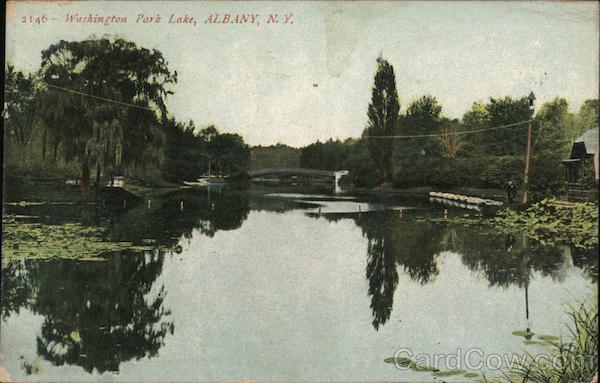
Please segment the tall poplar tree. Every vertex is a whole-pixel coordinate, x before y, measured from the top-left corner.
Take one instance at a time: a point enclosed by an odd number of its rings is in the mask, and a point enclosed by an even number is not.
[[[369,119],[367,127],[363,135],[367,138],[369,152],[375,163],[380,178],[383,183],[387,182],[391,177],[391,161],[393,149],[393,144],[392,140],[385,138],[394,134],[396,130],[400,108],[395,82],[395,76],[393,68],[386,60],[379,56],[377,60],[378,65],[374,80],[374,84],[372,92],[372,99],[369,105],[367,114]]]

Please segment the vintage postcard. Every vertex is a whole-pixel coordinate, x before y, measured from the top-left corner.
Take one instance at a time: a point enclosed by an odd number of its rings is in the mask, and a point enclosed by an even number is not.
[[[4,71],[0,382],[76,382],[167,383],[196,382],[499,382],[590,383],[598,380],[599,3],[594,1],[56,1],[9,1],[5,7],[6,41]]]

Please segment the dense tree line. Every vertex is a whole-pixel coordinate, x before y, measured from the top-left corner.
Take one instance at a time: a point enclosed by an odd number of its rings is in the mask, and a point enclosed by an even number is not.
[[[200,129],[192,122],[180,122],[168,113],[165,102],[177,80],[177,73],[171,70],[160,52],[139,47],[129,41],[101,39],[76,42],[60,42],[43,51],[41,69],[33,74],[24,74],[9,66],[5,70],[7,108],[5,116],[8,172],[52,176],[68,174],[82,178],[82,189],[88,190],[94,169],[97,183],[101,175],[124,174],[149,179],[162,179],[173,182],[192,180],[209,173],[242,178],[248,170],[272,167],[299,167],[350,171],[350,180],[356,187],[372,187],[388,184],[399,188],[420,186],[439,187],[484,187],[501,188],[512,178],[521,189],[527,134],[527,121],[533,118],[533,132],[530,189],[534,196],[558,194],[565,188],[563,159],[568,157],[573,140],[587,130],[598,125],[598,100],[586,100],[577,113],[570,112],[566,99],[557,98],[537,107],[533,117],[526,97],[516,99],[507,97],[478,101],[459,119],[447,118],[436,96],[424,95],[411,101],[402,111],[393,66],[382,57],[378,58],[364,132],[360,138],[317,142],[298,149],[282,145],[249,148],[238,134],[221,134],[214,125]]]
[[[167,123],[166,136],[166,155],[163,171],[163,176],[165,180],[173,182],[188,181],[193,181],[204,175],[219,175],[239,177],[246,172],[249,160],[249,148],[238,134],[222,134],[212,125],[198,130],[192,121],[183,123],[170,119]]]
[[[283,144],[276,144],[278,145],[264,146],[256,146],[251,148],[250,155],[250,166],[251,170],[280,167],[292,168],[296,168],[300,167],[300,150]]]
[[[144,48],[126,40],[102,38],[73,42],[61,41],[42,51],[42,62],[39,71],[27,75],[9,65],[5,69],[6,94],[5,133],[9,173],[31,175],[40,177],[75,176],[81,180],[81,191],[89,192],[94,170],[96,185],[114,175],[123,174],[137,178],[157,181],[163,178],[173,182],[196,179],[206,172],[209,161],[214,170],[212,174],[239,175],[246,171],[249,154],[248,147],[239,135],[221,133],[213,126],[198,130],[192,122],[182,123],[175,120],[167,110],[166,101],[177,81],[177,71],[171,71],[161,52]]]
[[[526,97],[515,99],[507,97],[478,101],[459,119],[451,119],[444,116],[443,107],[434,96],[424,95],[408,104],[405,113],[401,113],[391,65],[380,57],[377,61],[372,100],[367,109],[368,122],[362,137],[355,140],[318,142],[301,148],[301,163],[302,167],[329,169],[349,169],[353,183],[360,187],[375,187],[391,181],[392,186],[400,188],[421,186],[438,187],[477,187],[502,188],[512,178],[520,189],[522,185],[527,138],[527,121],[533,118],[532,151],[529,188],[534,198],[563,193],[565,186],[564,168],[561,161],[569,156],[573,140],[589,129],[598,126],[598,99],[585,101],[577,113],[571,113],[567,100],[558,97],[537,107],[533,117]],[[469,134],[455,134],[465,132],[476,131]],[[392,125],[390,118],[396,119]],[[517,123],[521,124],[499,128]]]

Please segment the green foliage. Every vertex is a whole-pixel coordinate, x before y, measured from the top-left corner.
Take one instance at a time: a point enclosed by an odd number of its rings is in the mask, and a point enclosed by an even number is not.
[[[521,337],[531,337],[536,334],[528,330],[524,330],[520,329],[522,330],[516,330],[512,332],[512,336],[513,335]]]
[[[36,96],[35,77],[30,74],[26,75],[19,71],[15,71],[14,67],[10,65],[5,68],[4,76],[5,82],[5,94],[6,114],[4,117],[6,133],[20,145],[24,145],[28,144],[33,128],[35,122]]]
[[[598,99],[587,99],[582,105],[578,113],[574,117],[573,122],[569,130],[569,141],[571,142],[588,130],[599,126],[599,111],[600,103]]]
[[[250,151],[248,146],[244,143],[243,139],[240,135],[227,133],[221,134],[218,133],[207,142],[207,151],[210,156],[212,167],[211,173],[226,176],[243,174],[247,172],[250,156]]]
[[[400,116],[399,121],[398,133],[401,135],[417,135],[438,134],[442,133],[443,126],[448,127],[449,121],[441,115],[442,111],[442,107],[436,98],[430,95],[424,95],[410,104],[408,108],[405,116]],[[415,163],[423,161],[427,157],[438,157],[443,154],[439,138],[435,137],[423,137],[425,138],[408,139],[404,139],[394,142],[394,152],[397,159],[404,163],[409,162]]]
[[[568,335],[553,343],[545,343],[551,348],[550,353],[557,356],[558,363],[548,363],[548,359],[538,358],[533,354],[526,352],[524,361],[519,360],[516,365],[503,372],[504,377],[493,381],[543,383],[580,382],[591,382],[594,375],[597,371],[598,365],[598,307],[595,299],[581,303],[578,307],[573,307],[568,310],[570,322],[566,327]]]
[[[521,180],[523,169],[523,159],[515,156],[491,156],[483,158],[466,157],[452,158],[446,157],[430,158],[425,156],[420,161],[401,163],[397,165],[394,175],[393,183],[394,187],[400,188],[420,186],[427,186],[448,188],[457,187],[477,187],[502,189],[510,179]]]
[[[226,176],[234,175],[234,178],[239,178],[246,174],[249,161],[250,152],[248,147],[240,136],[236,134],[221,134],[215,126],[209,126],[197,131],[193,122],[181,123],[171,119],[167,122],[166,127],[167,142],[166,147],[166,160],[163,169],[163,177],[170,182],[193,181],[208,173],[210,168],[211,174],[218,174]]]
[[[439,122],[441,118],[442,107],[434,96],[429,95],[425,95],[411,103],[407,109],[406,116],[406,120],[412,122],[409,126],[411,132],[417,133],[430,133],[435,130],[435,126],[431,123]]]
[[[192,121],[185,123],[178,122],[173,119],[169,119],[165,125],[166,142],[165,155],[165,161],[163,167],[163,175],[164,179],[171,182],[194,181],[207,171],[208,167],[208,156],[206,152],[205,142],[195,134],[196,127]]]
[[[338,140],[333,140],[331,139],[323,143],[318,141],[300,149],[300,161],[301,167],[306,168],[333,170],[338,170],[347,169],[351,154],[352,146]]]
[[[369,137],[384,137],[393,135],[396,131],[400,107],[397,94],[393,67],[380,56],[377,60],[378,66],[375,76],[371,102],[369,105],[367,114],[369,119],[367,127],[362,136]],[[379,174],[382,178],[382,182],[386,182],[391,177],[391,162],[393,150],[393,144],[391,140],[383,138],[367,138],[369,152],[374,162]]]
[[[300,155],[301,157],[301,150],[282,144],[276,144],[278,145],[252,147],[250,150],[250,169],[255,170],[280,167],[289,168],[297,168],[301,166]]]
[[[546,199],[533,204],[524,211],[505,210],[499,211],[497,215],[492,222],[499,229],[507,233],[522,232],[528,237],[537,241],[543,245],[550,243],[559,243],[568,244],[580,248],[589,248],[598,245],[597,227],[598,223],[598,209],[596,205],[591,203],[577,203],[573,208],[557,206],[555,200]]]
[[[526,96],[514,101],[511,97],[506,97],[498,99],[490,98],[490,102],[486,106],[488,114],[488,118],[483,127],[493,127],[515,123],[528,120],[532,117],[529,108],[528,101]],[[526,124],[508,129],[501,129],[485,133],[485,139],[483,147],[488,154],[503,155],[524,155],[527,143],[527,126]]]
[[[20,360],[20,365],[21,369],[25,372],[26,375],[37,375],[41,373],[42,371],[40,361],[40,357],[38,356],[31,360],[23,358],[25,357],[21,355]]]
[[[462,375],[468,373],[464,370],[460,369],[455,369],[457,370],[444,370],[433,372],[433,375],[439,377],[447,377],[457,375]]]
[[[568,157],[572,143],[569,138],[568,133],[573,124],[572,117],[568,110],[568,102],[560,97],[544,104],[536,115],[534,123],[534,139],[532,151],[529,192],[530,190],[532,200],[539,200],[545,197],[561,195],[566,186],[564,168],[561,161]]]
[[[96,164],[98,174],[101,168],[122,171],[124,166],[138,165],[142,167],[155,165],[162,160],[161,149],[163,142],[161,123],[166,117],[165,99],[171,92],[168,86],[177,82],[177,72],[171,73],[161,52],[138,47],[135,43],[120,39],[108,39],[104,38],[74,42],[60,41],[42,52],[40,75],[46,87],[40,98],[40,109],[44,130],[43,151],[48,145],[55,153],[60,152],[66,160],[73,160],[82,164],[82,185],[89,183],[88,164]],[[68,89],[115,101],[109,102],[63,90]]]

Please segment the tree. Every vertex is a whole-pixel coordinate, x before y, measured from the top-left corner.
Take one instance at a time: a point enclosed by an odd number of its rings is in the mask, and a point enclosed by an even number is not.
[[[489,125],[490,115],[487,107],[485,103],[481,101],[477,101],[472,104],[472,108],[463,115],[462,119],[462,123],[466,131],[467,130],[480,130]],[[465,149],[468,153],[472,153],[474,155],[483,155],[484,153],[485,134],[479,133],[475,134],[470,134],[465,137]]]
[[[439,127],[439,123],[441,119],[442,106],[438,102],[436,98],[430,95],[425,95],[410,104],[407,110],[405,119],[406,123],[405,129],[408,129],[411,133],[420,134],[436,133]]]
[[[13,137],[18,144],[22,146],[27,145],[33,129],[35,115],[36,93],[34,76],[25,74],[19,71],[15,71],[13,66],[9,65],[5,68],[5,91],[6,115],[4,116],[6,120],[9,137]]]
[[[191,121],[184,123],[169,119],[166,125],[165,159],[164,166],[162,170],[164,179],[171,182],[194,181],[201,177],[208,167],[208,161],[206,153],[207,150],[204,139],[196,134],[196,129],[195,124]]]
[[[165,98],[172,93],[167,87],[177,82],[177,72],[171,73],[160,51],[137,47],[135,43],[120,39],[92,39],[79,42],[60,41],[42,52],[42,63],[40,72],[46,87],[42,100],[44,123],[51,140],[55,155],[59,148],[66,160],[74,160],[80,162],[82,171],[81,189],[84,193],[90,189],[89,165],[96,164],[96,179],[98,184],[102,167],[121,169],[127,165],[144,166],[161,161],[160,148],[163,138],[161,124],[166,122],[166,112]]]
[[[369,152],[375,163],[380,176],[383,183],[385,183],[391,175],[391,161],[393,150],[393,145],[392,140],[385,138],[394,134],[396,130],[400,108],[395,82],[395,76],[393,67],[384,59],[380,56],[377,60],[378,65],[374,80],[374,86],[372,90],[372,99],[367,112],[369,120],[363,136],[367,138]]]
[[[570,136],[571,141],[573,141],[588,130],[598,126],[599,124],[599,99],[589,99],[584,102],[579,111],[575,117],[575,121],[572,125],[572,128]]]
[[[463,115],[462,122],[467,130],[474,130],[495,128],[499,126],[528,121],[531,117],[527,97],[515,100],[509,97],[495,99],[491,97],[489,103],[477,102],[473,103],[472,109]],[[467,138],[466,150],[475,155],[524,155],[527,143],[526,123],[513,127],[474,134],[470,134]]]
[[[330,139],[323,143],[318,141],[305,147],[301,148],[300,163],[303,168],[335,170],[346,169],[348,168],[348,161],[350,156],[351,142],[345,143],[339,140],[334,140]]]
[[[564,98],[557,98],[543,105],[534,120],[535,132],[532,144],[532,161],[530,179],[530,189],[534,200],[561,193],[565,186],[564,168],[561,161],[568,156],[571,142],[569,135],[569,129],[572,124],[572,117],[568,110],[568,103]]]
[[[527,140],[526,123],[512,128],[500,129],[492,131],[488,133],[483,133],[484,147],[488,155],[524,155],[526,150]],[[529,109],[528,99],[525,97],[514,101],[511,97],[497,99],[491,98],[486,107],[488,114],[488,120],[485,127],[489,128],[521,122],[528,121],[531,117],[531,113]]]
[[[247,172],[248,164],[250,156],[250,152],[248,147],[244,142],[241,136],[237,134],[228,134],[230,133],[218,134],[208,142],[207,146],[211,161],[216,173],[236,177]]]
[[[402,132],[411,135],[422,135],[437,134],[441,133],[443,119],[441,115],[442,111],[442,107],[436,98],[430,95],[424,95],[410,104],[405,115],[400,119]],[[402,145],[402,151],[409,157],[410,167],[416,161],[420,162],[425,159],[423,155],[428,158],[441,155],[439,139],[435,137],[423,137],[403,141],[398,143],[397,150],[400,151],[399,145]]]

